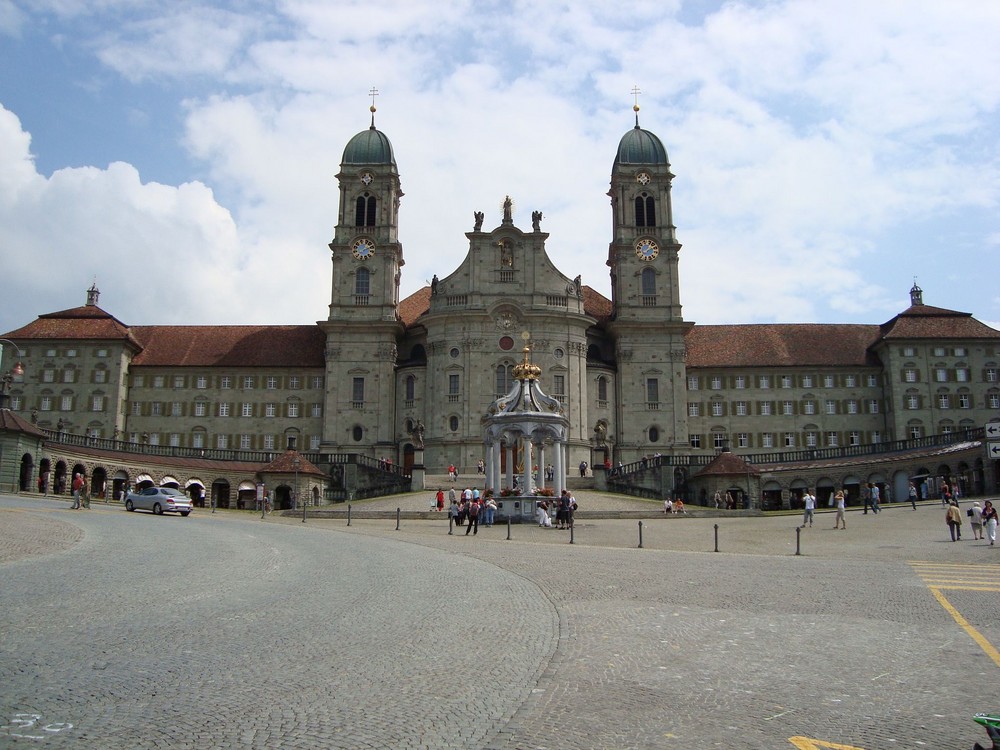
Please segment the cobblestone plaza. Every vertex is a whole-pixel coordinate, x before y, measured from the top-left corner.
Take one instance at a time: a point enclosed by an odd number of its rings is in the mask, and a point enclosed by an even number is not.
[[[970,538],[950,543],[940,503],[892,505],[879,515],[849,512],[846,531],[833,531],[832,516],[820,511],[814,527],[796,531],[800,515],[657,517],[655,505],[597,493],[577,493],[583,510],[573,533],[520,524],[450,535],[446,516],[431,520],[325,519],[198,511],[189,518],[155,517],[96,502],[89,511],[70,511],[66,500],[0,497],[3,647],[0,668],[0,746],[127,748],[696,748],[967,748],[987,739],[970,715],[996,709],[1000,637],[997,602],[1000,549]],[[428,492],[367,503],[365,509],[426,510]],[[639,521],[587,517],[596,510],[647,509],[639,548]]]

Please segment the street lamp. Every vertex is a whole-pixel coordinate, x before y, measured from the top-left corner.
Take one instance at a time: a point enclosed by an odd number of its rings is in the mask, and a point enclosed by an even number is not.
[[[4,407],[8,396],[8,391],[15,378],[23,376],[25,369],[23,364],[20,360],[22,353],[18,346],[13,342],[7,339],[0,339],[0,371],[2,371],[3,342],[9,344],[16,350],[18,359],[11,370],[3,373],[0,377],[0,407]]]
[[[293,465],[295,472],[295,481],[293,490],[295,501],[298,502],[298,474],[300,466],[300,461],[297,457],[293,459]],[[306,523],[306,505],[304,501],[302,504],[302,514],[303,512],[302,522]]]

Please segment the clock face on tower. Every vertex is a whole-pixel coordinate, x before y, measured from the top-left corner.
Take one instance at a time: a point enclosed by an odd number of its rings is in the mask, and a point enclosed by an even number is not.
[[[640,172],[636,177],[637,182],[642,185],[646,185],[650,183],[651,179],[648,173],[644,172]]]
[[[373,182],[374,178],[371,173],[367,172],[363,172],[360,177],[361,182],[366,186],[370,185]]]
[[[656,243],[649,239],[642,239],[636,243],[636,254],[639,259],[645,261],[651,261],[655,259],[659,253],[659,249]]]
[[[353,253],[354,257],[360,260],[365,260],[374,256],[375,250],[375,246],[372,240],[365,238],[357,239],[353,244]]]

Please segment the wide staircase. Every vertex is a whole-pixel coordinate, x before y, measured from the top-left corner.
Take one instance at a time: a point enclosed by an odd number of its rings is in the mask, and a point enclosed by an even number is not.
[[[446,474],[425,474],[425,488],[436,491],[439,487],[446,490],[454,485],[458,491],[467,487],[477,487],[484,488],[485,482],[485,476],[474,471],[464,474],[459,474],[458,479],[453,483]],[[592,476],[580,477],[572,474],[567,478],[566,486],[572,490],[591,490],[595,488],[595,481]],[[546,482],[547,487],[552,483]]]

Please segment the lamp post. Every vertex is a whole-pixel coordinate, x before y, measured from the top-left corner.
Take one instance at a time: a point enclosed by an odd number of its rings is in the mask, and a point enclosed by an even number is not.
[[[16,351],[18,359],[10,371],[4,372],[0,376],[0,408],[5,407],[9,389],[15,378],[23,376],[25,369],[23,364],[20,360],[22,353],[18,346],[12,341],[5,339],[0,339],[0,372],[2,372],[3,343],[10,344]]]
[[[300,466],[300,462],[297,457],[293,459],[293,466],[295,471],[294,496],[296,503],[298,500],[298,474]],[[306,523],[306,503],[302,502],[302,514],[303,512],[302,522]]]

